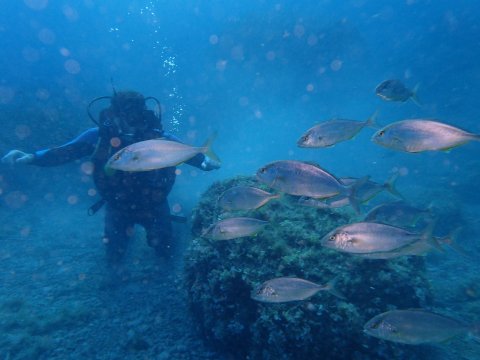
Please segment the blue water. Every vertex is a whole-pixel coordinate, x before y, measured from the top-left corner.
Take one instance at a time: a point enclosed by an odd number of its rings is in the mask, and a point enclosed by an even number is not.
[[[215,181],[238,175],[249,175],[268,162],[281,159],[313,160],[338,176],[369,176],[382,183],[394,172],[401,171],[397,187],[412,202],[425,206],[434,203],[442,220],[437,231],[445,233],[460,225],[464,230],[463,245],[476,256],[480,197],[478,187],[480,143],[473,142],[448,152],[406,154],[379,147],[369,140],[374,130],[366,129],[354,139],[327,149],[299,149],[295,142],[303,132],[317,122],[336,117],[364,120],[378,110],[378,123],[382,125],[408,118],[431,118],[440,120],[480,134],[478,102],[480,73],[480,5],[468,0],[344,1],[207,1],[92,1],[19,0],[3,2],[0,14],[0,115],[3,127],[0,148],[2,154],[12,149],[32,151],[61,144],[93,125],[86,114],[86,106],[95,97],[112,94],[112,82],[116,89],[133,89],[158,98],[162,104],[164,127],[188,143],[200,145],[215,131],[219,133],[213,145],[223,164],[220,170],[206,173],[184,166],[170,197],[171,204],[178,204],[181,214],[188,214],[206,188]],[[38,223],[53,223],[71,211],[76,214],[61,226],[79,228],[84,220],[84,210],[94,201],[88,192],[94,186],[82,167],[82,161],[53,169],[0,165],[0,191],[4,231],[34,229]],[[412,102],[388,103],[375,96],[375,85],[389,78],[401,79],[409,89],[419,84],[420,107]],[[475,270],[463,263],[461,270],[465,278],[475,278]],[[3,242],[11,247],[14,241],[29,242],[28,234]],[[100,246],[89,253],[102,262],[102,250]],[[454,261],[449,275],[456,277],[459,269]],[[89,229],[97,229],[102,224],[91,221]],[[0,350],[6,359],[10,348]]]

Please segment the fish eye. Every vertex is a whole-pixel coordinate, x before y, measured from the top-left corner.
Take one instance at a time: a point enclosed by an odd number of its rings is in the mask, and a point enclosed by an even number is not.
[[[378,132],[378,136],[381,137],[386,133],[384,132],[386,131],[382,130]]]
[[[266,168],[264,167],[260,169],[259,172],[263,174],[266,172]]]
[[[373,322],[370,326],[371,329],[378,329],[381,323],[381,321],[375,321],[377,322]]]
[[[336,237],[335,235],[331,235],[329,238],[330,241],[335,241]]]

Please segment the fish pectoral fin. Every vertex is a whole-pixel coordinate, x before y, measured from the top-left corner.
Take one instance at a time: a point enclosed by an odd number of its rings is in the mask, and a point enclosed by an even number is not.
[[[456,148],[461,145],[463,144],[458,144],[445,148],[444,148],[440,150],[446,153],[450,153],[452,149]]]
[[[104,167],[104,171],[105,175],[109,176],[113,176],[116,172],[118,170],[111,168],[113,167],[108,166],[108,165],[107,163]]]
[[[285,182],[286,178],[285,176],[281,175],[277,175],[274,179],[273,183],[272,181],[272,186],[278,182]]]
[[[402,140],[398,137],[394,136],[393,138],[392,136],[392,142],[396,144],[402,144]]]

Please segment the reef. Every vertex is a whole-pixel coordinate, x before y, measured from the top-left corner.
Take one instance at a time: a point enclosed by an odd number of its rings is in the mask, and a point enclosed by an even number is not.
[[[424,259],[420,257],[404,257],[392,260],[365,260],[323,248],[320,243],[321,237],[334,228],[354,221],[355,214],[348,208],[331,210],[306,207],[299,205],[296,197],[285,195],[268,203],[257,210],[224,214],[217,208],[217,199],[226,189],[238,185],[250,185],[269,190],[250,177],[236,177],[212,185],[203,195],[193,213],[192,224],[193,239],[186,253],[185,270],[185,283],[188,293],[188,301],[195,323],[205,340],[218,350],[222,350],[232,359],[299,359],[312,358],[333,359],[429,359],[431,348],[409,346],[378,340],[363,333],[363,324],[377,314],[396,308],[416,308],[429,306],[432,300],[429,284],[426,277]],[[336,278],[338,290],[346,296],[344,301],[323,290],[305,301],[277,304],[255,302],[249,297],[253,289],[264,281],[281,276],[295,276],[321,284]],[[249,216],[269,221],[264,230],[252,237],[223,241],[209,240],[201,237],[202,230],[217,220],[231,216]]]

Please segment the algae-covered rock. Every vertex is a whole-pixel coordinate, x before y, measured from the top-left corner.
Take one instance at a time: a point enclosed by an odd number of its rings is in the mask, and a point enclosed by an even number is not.
[[[324,248],[320,244],[320,238],[334,228],[354,221],[354,213],[350,209],[329,210],[304,207],[297,204],[297,198],[286,195],[271,201],[261,208],[253,211],[222,214],[216,203],[222,192],[235,185],[251,185],[266,189],[251,178],[237,177],[211,186],[202,197],[193,214],[193,240],[186,254],[186,284],[189,296],[189,303],[195,320],[205,339],[219,349],[223,349],[236,359],[300,359],[311,358],[334,359],[387,359],[396,358],[427,359],[425,348],[401,345],[378,340],[363,334],[363,324],[377,314],[395,308],[422,308],[430,302],[430,293],[422,257],[405,257],[393,260],[364,260]],[[279,304],[259,303],[250,298],[251,291],[266,280],[282,276],[294,276],[321,284],[336,278],[338,290],[347,297],[344,301],[324,290],[304,301]],[[225,241],[208,240],[201,237],[202,230],[219,219],[234,216],[248,216],[269,221],[268,225],[255,236]]]

